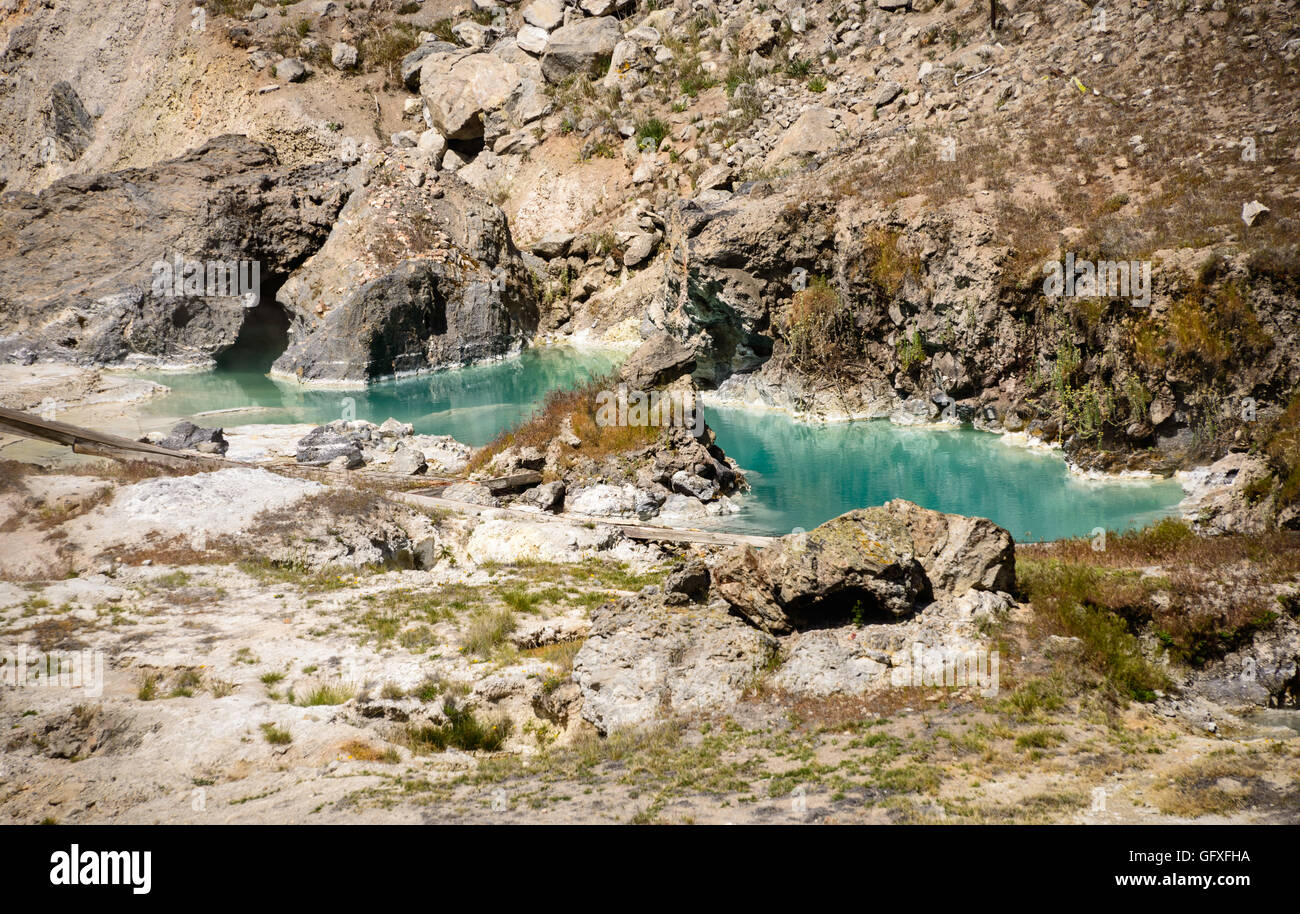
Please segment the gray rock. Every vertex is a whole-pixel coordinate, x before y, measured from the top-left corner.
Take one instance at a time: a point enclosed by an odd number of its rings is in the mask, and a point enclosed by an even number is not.
[[[419,189],[404,182],[390,187],[368,186],[353,195],[322,249],[287,280],[276,297],[295,321],[290,346],[273,366],[276,373],[307,380],[360,380],[465,363],[503,355],[528,337],[537,323],[537,293],[512,245],[504,214],[466,184],[446,181]]]
[[[534,0],[522,9],[522,17],[527,24],[548,32],[558,28],[564,21],[564,4],[558,0]]]
[[[358,51],[355,46],[342,42],[337,42],[332,46],[331,61],[334,67],[341,70],[355,68],[358,61]]]
[[[887,81],[879,85],[872,97],[872,103],[876,108],[888,105],[904,92],[903,88],[899,83],[892,81]]]
[[[465,21],[459,23],[452,28],[453,35],[465,46],[476,51],[485,48],[495,33],[494,29],[476,22]]]
[[[190,450],[208,454],[224,455],[229,447],[221,428],[201,428],[187,421],[181,421],[172,427],[167,436],[157,442],[159,446],[179,450]]]
[[[888,685],[889,666],[886,658],[858,638],[851,638],[852,630],[845,627],[802,632],[786,647],[784,660],[772,679],[772,685],[793,694],[821,697],[840,695],[862,695]]]
[[[411,91],[419,91],[421,67],[430,56],[450,54],[459,56],[464,54],[463,50],[450,43],[441,41],[427,41],[422,43],[404,57],[400,66],[400,75],[404,85]]]
[[[848,512],[806,533],[788,535],[762,551],[746,546],[727,550],[713,570],[715,590],[741,614],[763,629],[780,634],[817,621],[856,614],[897,618],[906,616],[935,597],[958,598],[970,591],[1008,591],[1014,583],[1014,542],[1008,533],[988,520],[934,512],[900,499],[879,507]]]
[[[286,58],[275,65],[274,72],[277,79],[289,82],[300,82],[306,79],[308,75],[308,68],[299,58]]]
[[[647,518],[657,513],[659,504],[648,492],[630,484],[616,485],[599,483],[570,490],[566,496],[567,510],[573,513],[597,517],[634,517]]]
[[[725,551],[713,570],[714,588],[740,615],[764,630],[779,634],[827,620],[838,621],[855,614],[894,620],[909,615],[932,597],[931,587],[924,570],[913,554],[913,545],[907,527],[881,508],[846,513],[806,533],[792,534],[761,550],[746,545]]]
[[[817,107],[806,110],[799,117],[785,132],[764,161],[767,168],[777,168],[791,159],[825,152],[835,147],[839,141],[839,136],[834,128],[835,115],[830,109]]]
[[[624,265],[630,268],[638,267],[648,260],[654,252],[658,242],[657,236],[650,234],[639,234],[628,244],[623,257]]]
[[[695,352],[667,333],[661,331],[648,339],[625,361],[619,373],[631,389],[645,391],[664,386],[693,371],[696,366]]]
[[[414,475],[423,474],[427,468],[427,462],[423,453],[412,448],[399,446],[388,466],[389,471],[401,475]]]
[[[114,364],[129,358],[138,366],[161,363],[201,366],[234,344],[251,310],[223,298],[187,293],[181,274],[192,257],[202,272],[204,262],[259,264],[260,276],[288,272],[320,247],[348,193],[341,163],[329,160],[295,169],[281,167],[271,147],[228,134],[182,156],[150,167],[60,179],[39,194],[15,193],[0,195],[0,237],[25,239],[22,247],[0,247],[0,282],[6,349],[28,349],[39,357],[86,364]],[[131,232],[105,232],[103,226],[132,224]],[[187,254],[177,270],[177,251]]]
[[[523,50],[533,55],[540,55],[544,53],[549,43],[549,36],[546,30],[532,25],[524,25],[519,30],[515,39],[518,46]]]
[[[348,469],[360,466],[364,463],[360,444],[353,436],[336,431],[325,426],[318,426],[298,441],[295,459],[300,463],[313,466],[333,466],[334,462],[339,460],[343,461],[342,467]]]
[[[762,54],[771,49],[778,39],[781,17],[773,11],[755,16],[744,25],[735,39],[738,50],[744,55],[755,53]]]
[[[547,260],[564,256],[568,251],[575,238],[574,233],[549,233],[533,244],[531,250],[533,254]]]
[[[565,483],[557,480],[541,484],[527,490],[516,499],[519,504],[532,506],[551,513],[557,513],[562,510],[566,491]]]
[[[733,170],[729,166],[720,163],[707,169],[701,174],[696,183],[697,190],[730,189],[733,181]]]
[[[665,579],[663,589],[670,602],[673,595],[679,595],[691,601],[701,601],[707,596],[711,578],[708,567],[700,560],[692,560],[675,568]]]
[[[1257,200],[1254,200],[1243,205],[1242,212],[1242,220],[1248,226],[1252,226],[1264,216],[1270,212],[1269,208]]]
[[[450,140],[472,140],[485,136],[485,120],[490,114],[503,108],[523,78],[520,70],[497,54],[478,53],[465,56],[446,54],[430,55],[421,66],[420,89],[434,126]]]
[[[390,417],[377,427],[377,432],[380,437],[387,438],[400,438],[410,436],[413,432],[413,426],[409,423],[404,423],[392,417]]]
[[[500,503],[499,499],[492,495],[487,488],[476,483],[457,483],[446,487],[442,491],[441,496],[456,501],[488,507],[498,507]]]
[[[618,19],[607,17],[575,20],[551,33],[549,45],[541,61],[542,73],[547,82],[556,83],[575,73],[584,72],[594,74],[601,63],[609,60],[619,39]]]
[[[722,602],[687,612],[666,607],[660,597],[641,594],[597,609],[592,616],[592,631],[574,661],[573,678],[582,692],[581,716],[605,734],[663,719],[664,715],[724,711],[739,702],[746,688],[777,651],[776,639],[752,628],[728,612]]]
[[[671,484],[674,491],[693,497],[701,501],[710,501],[718,494],[718,488],[716,484],[693,473],[682,470],[673,474],[671,478]]]
[[[912,540],[916,558],[920,561],[935,592],[959,596],[969,590],[999,592],[1011,592],[1015,578],[1014,541],[1008,532],[987,519],[932,511],[900,498],[887,503],[880,509],[905,525]]]
[[[1292,707],[1300,697],[1296,691],[1300,675],[1300,623],[1281,615],[1275,623],[1253,634],[1249,644],[1191,674],[1187,684],[1198,695],[1235,710],[1262,707]]]

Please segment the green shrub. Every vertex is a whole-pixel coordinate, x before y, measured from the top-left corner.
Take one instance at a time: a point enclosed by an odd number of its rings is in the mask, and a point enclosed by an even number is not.
[[[446,699],[443,710],[447,718],[446,724],[407,727],[407,735],[412,751],[419,753],[455,748],[465,751],[497,751],[510,735],[512,724],[508,718],[501,717],[488,722],[480,722],[471,711],[458,707],[452,699]]]
[[[1037,611],[1067,634],[1081,639],[1085,661],[1103,676],[1122,694],[1143,701],[1153,701],[1155,690],[1169,687],[1167,677],[1143,656],[1137,639],[1122,616],[1117,611],[1141,607],[1146,592],[1135,573],[1118,572],[1086,565],[1052,560],[1043,561],[1021,560],[1017,562],[1018,585]]]
[[[637,125],[635,137],[639,148],[650,148],[656,151],[669,132],[669,126],[663,121],[657,118],[652,118]]]

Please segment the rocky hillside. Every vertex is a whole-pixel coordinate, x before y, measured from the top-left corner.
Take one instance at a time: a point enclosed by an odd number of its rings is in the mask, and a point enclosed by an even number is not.
[[[625,0],[341,4],[319,0],[272,6],[229,0],[193,7],[137,2],[91,17],[89,3],[49,7],[11,2],[0,11],[4,181],[12,192],[3,205],[4,350],[11,359],[204,363],[237,343],[241,312],[213,299],[141,295],[148,264],[174,250],[196,260],[258,260],[265,286],[292,322],[293,338],[276,371],[307,381],[350,381],[497,356],[537,337],[626,344],[665,333],[689,352],[695,380],[724,398],[817,416],[892,416],[898,421],[958,420],[1062,443],[1073,461],[1092,468],[1170,471],[1239,451],[1255,452],[1253,506],[1264,522],[1296,523],[1300,459],[1290,421],[1300,367],[1291,329],[1297,320],[1300,36],[1288,3],[1036,2],[979,3],[685,2],[652,8]],[[91,231],[109,218],[141,227],[132,235]],[[246,133],[245,152],[215,135]],[[114,189],[139,183],[152,190],[138,198]],[[149,16],[162,28],[133,29]]]

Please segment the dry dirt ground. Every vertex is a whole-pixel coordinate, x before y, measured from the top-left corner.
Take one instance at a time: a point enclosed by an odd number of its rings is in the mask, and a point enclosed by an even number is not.
[[[747,698],[729,715],[664,721],[648,730],[600,737],[574,713],[555,721],[535,711],[537,696],[568,673],[591,607],[660,580],[678,554],[649,550],[502,565],[475,556],[469,517],[430,516],[442,554],[428,570],[318,569],[284,560],[275,539],[287,524],[309,529],[330,498],[360,512],[355,493],[308,494],[200,544],[168,533],[164,520],[149,521],[163,533],[129,544],[89,519],[111,517],[125,490],[145,483],[110,467],[103,475],[44,474],[7,477],[0,533],[6,555],[42,542],[52,570],[10,570],[0,585],[0,642],[7,650],[103,652],[103,692],[38,684],[0,688],[0,820],[15,822],[1091,822],[1300,822],[1300,740],[1257,726],[1206,734],[1136,703],[1119,702],[1100,680],[1080,673],[1068,657],[1048,657],[1028,633],[1031,609],[1023,605],[996,636],[1004,658],[997,696],[950,688],[901,689],[867,699],[795,700],[756,680]],[[440,749],[428,731],[445,723],[447,699],[474,715],[477,725],[507,730],[497,751]],[[537,648],[519,648],[511,634],[555,622],[571,636]],[[59,553],[70,528],[102,538]]]

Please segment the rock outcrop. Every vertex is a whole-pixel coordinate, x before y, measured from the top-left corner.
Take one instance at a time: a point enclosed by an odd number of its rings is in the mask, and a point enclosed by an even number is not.
[[[808,532],[787,535],[768,548],[736,547],[724,554],[713,571],[714,589],[741,615],[765,631],[781,634],[812,625],[841,624],[850,617],[887,620],[906,617],[937,596],[960,596],[969,590],[1008,591],[1014,582],[1014,544],[1009,534],[989,521],[930,511],[900,499],[882,507],[851,511]]]
[[[621,376],[633,390],[650,390],[666,385],[691,372],[696,364],[694,352],[665,332],[660,332],[645,341],[624,363],[620,370]]]
[[[324,246],[285,283],[277,297],[293,318],[290,347],[274,364],[275,373],[307,382],[361,381],[384,376],[457,365],[502,355],[523,345],[537,323],[537,303],[533,286],[512,243],[504,215],[472,188],[450,176],[431,179],[415,187],[390,163],[377,167],[368,185],[349,200]]]
[[[574,660],[573,678],[582,692],[582,716],[603,733],[646,724],[672,713],[687,714],[733,706],[777,651],[777,641],[728,613],[726,604],[718,600],[704,608],[679,609],[665,604],[662,595],[642,593],[601,607],[593,613],[591,633]]]
[[[229,266],[242,267],[241,275],[267,282],[294,269],[323,243],[348,192],[341,181],[342,166],[334,160],[290,170],[280,165],[270,147],[239,136],[220,136],[186,155],[145,168],[61,179],[39,194],[11,193],[0,197],[0,238],[11,240],[0,247],[0,358],[23,361],[46,358],[85,364],[204,365],[234,344],[248,315],[250,300],[231,289]]]

